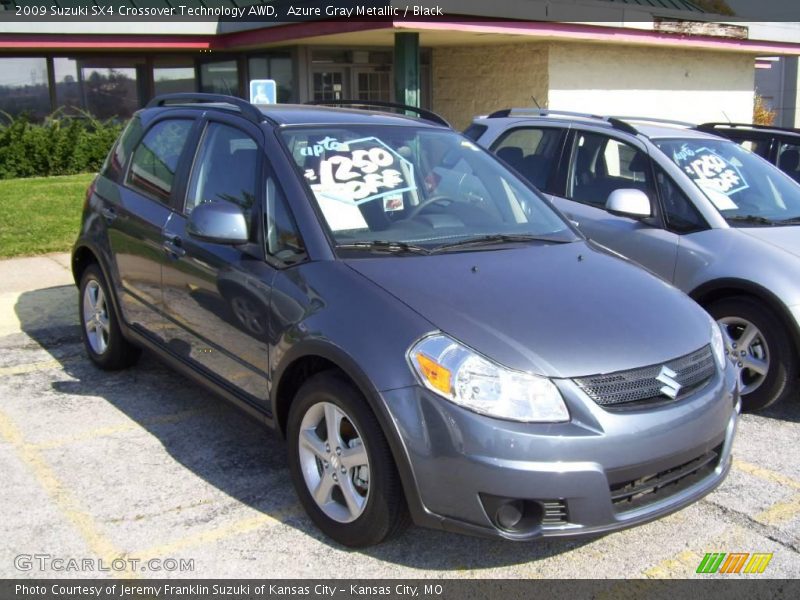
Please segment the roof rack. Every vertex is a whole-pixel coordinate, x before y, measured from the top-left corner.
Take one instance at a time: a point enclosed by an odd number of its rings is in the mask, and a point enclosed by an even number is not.
[[[678,120],[658,118],[634,116],[619,116],[615,115],[613,118],[623,121],[629,121],[660,124],[677,125],[691,128],[695,128],[697,124]]]
[[[800,133],[800,129],[794,128],[789,128],[766,125],[728,122],[711,122],[698,125],[695,128],[702,131],[712,131],[718,128],[722,128],[727,127],[735,129],[736,128],[747,128],[757,130],[772,130],[787,131],[795,133]]]
[[[319,101],[311,101],[304,103],[308,105],[327,106],[343,106],[371,108],[388,108],[415,113],[421,118],[444,126],[449,128],[451,126],[444,118],[430,110],[403,104],[383,101],[363,100],[323,100]]]
[[[556,110],[545,108],[509,108],[496,111],[488,115],[486,118],[503,118],[516,115],[525,116],[566,116],[606,122],[616,129],[635,135],[639,133],[637,129],[628,123],[621,119],[616,117],[609,117],[593,114],[570,111]]]
[[[214,104],[222,104],[238,110],[245,118],[254,123],[258,124],[264,121],[266,117],[260,110],[245,100],[237,97],[219,94],[195,93],[174,93],[157,96],[148,102],[145,108],[159,107],[161,106],[186,104],[191,105]]]

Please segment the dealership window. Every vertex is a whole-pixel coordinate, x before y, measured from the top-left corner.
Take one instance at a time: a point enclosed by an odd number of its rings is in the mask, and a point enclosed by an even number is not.
[[[55,88],[56,107],[73,108],[83,109],[85,105],[82,95],[83,94],[78,71],[78,64],[76,60],[71,58],[55,57],[53,61]]]
[[[238,67],[236,60],[230,60],[228,61],[223,61],[203,63],[200,67],[200,92],[211,93],[225,94],[239,96]]]
[[[137,68],[127,63],[113,66],[81,64],[79,72],[83,90],[86,111],[101,119],[117,118],[122,120],[127,119],[140,107]]]
[[[194,92],[196,88],[195,73],[193,61],[189,58],[162,58],[156,60],[153,65],[153,82],[154,86],[153,90],[155,95],[173,93]]]
[[[51,112],[48,78],[47,62],[45,58],[1,58],[0,63],[0,110],[14,116],[25,114],[33,120],[40,120]]]
[[[276,82],[277,90],[277,102],[291,102],[295,101],[294,92],[295,88],[293,74],[292,61],[289,54],[276,54],[278,55],[260,56],[253,56],[248,59],[248,71],[250,79],[271,79]]]

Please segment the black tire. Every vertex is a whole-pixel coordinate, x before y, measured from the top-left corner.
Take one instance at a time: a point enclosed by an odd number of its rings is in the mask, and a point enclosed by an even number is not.
[[[289,410],[287,428],[288,462],[294,487],[304,508],[312,520],[322,532],[340,544],[351,547],[364,547],[378,544],[399,533],[408,525],[409,519],[401,482],[386,438],[374,414],[359,391],[347,379],[331,371],[317,374],[311,378],[300,388]],[[351,421],[360,437],[368,457],[369,489],[363,510],[358,517],[350,522],[339,522],[325,513],[313,497],[306,482],[301,464],[300,443],[301,425],[306,414],[321,403],[333,404]],[[320,479],[326,474],[319,464]]]
[[[85,269],[81,278],[79,290],[79,315],[82,337],[87,354],[94,364],[104,370],[118,370],[126,368],[136,363],[140,356],[142,350],[125,339],[120,330],[118,318],[110,292],[98,264],[92,264]],[[107,337],[104,348],[93,347],[93,343],[87,330],[86,319],[84,307],[85,297],[89,286],[96,286],[103,292],[104,300],[105,314],[107,318],[108,328],[106,333]]]
[[[708,306],[708,311],[718,322],[724,319],[742,319],[751,323],[758,329],[766,345],[769,361],[769,367],[760,384],[751,391],[742,395],[742,410],[749,412],[761,410],[794,394],[797,388],[797,362],[792,341],[787,330],[773,311],[757,300],[749,297],[739,296],[718,300]],[[746,378],[756,374],[745,372],[742,377]],[[743,348],[737,347],[735,353],[740,354]]]

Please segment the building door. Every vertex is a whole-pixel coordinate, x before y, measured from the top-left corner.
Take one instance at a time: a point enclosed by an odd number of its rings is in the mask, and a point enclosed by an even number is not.
[[[312,83],[311,96],[314,101],[336,100],[349,99],[349,87],[347,84],[345,74],[345,68],[327,67],[314,67],[312,70]]]
[[[392,101],[392,74],[390,69],[385,69],[377,70],[373,68],[352,68],[352,76],[354,95],[354,99],[369,101]]]

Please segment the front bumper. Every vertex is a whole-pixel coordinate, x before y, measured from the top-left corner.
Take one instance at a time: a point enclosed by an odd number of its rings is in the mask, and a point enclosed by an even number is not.
[[[570,380],[557,381],[571,414],[571,422],[554,424],[523,424],[485,417],[457,406],[418,386],[382,392],[404,450],[413,479],[413,512],[416,523],[463,533],[522,540],[544,537],[568,537],[608,532],[650,521],[680,509],[705,496],[723,481],[731,464],[731,448],[740,404],[734,371],[731,367],[689,398],[656,407],[611,412],[595,404]],[[525,506],[543,509],[513,529],[500,526],[495,507],[507,500],[525,501]]]

